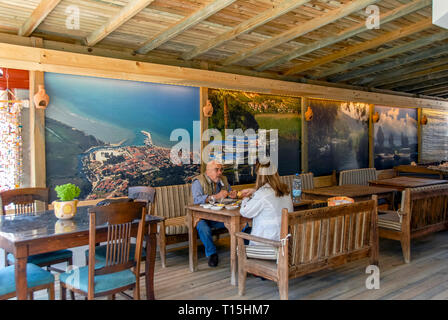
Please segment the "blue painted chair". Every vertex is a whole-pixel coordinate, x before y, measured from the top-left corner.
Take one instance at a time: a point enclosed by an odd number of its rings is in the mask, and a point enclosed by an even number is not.
[[[102,296],[110,296],[114,298],[116,294],[133,288],[135,301],[140,299],[140,287],[139,282],[142,248],[145,226],[146,204],[141,202],[126,202],[122,203],[114,203],[107,206],[89,208],[90,221],[89,238],[89,265],[60,274],[61,299],[66,300],[66,289],[85,296],[90,300]],[[96,261],[96,244],[99,238],[96,226],[102,225],[107,229],[106,256],[104,260]],[[134,259],[130,259],[131,235],[132,224],[134,220],[139,220]]]
[[[40,201],[43,202],[45,210],[48,210],[49,192],[49,188],[20,188],[1,192],[0,191],[0,196],[2,203],[2,214],[6,214],[6,206],[12,204],[14,205],[14,215],[20,215],[31,214],[37,211],[36,205],[36,201]],[[34,255],[28,257],[28,262],[43,267],[47,267],[47,269],[59,272],[63,272],[65,271],[52,267],[52,265],[65,262],[69,265],[73,265],[73,253],[69,250],[59,250],[47,253]],[[13,265],[15,261],[13,253],[5,253],[5,266]]]
[[[54,276],[49,272],[44,270],[38,266],[28,262],[26,271],[27,277],[28,296],[32,301],[34,292],[40,290],[47,289],[48,291],[49,300],[54,300],[55,295],[54,286]],[[0,269],[0,300],[10,299],[16,296],[15,270],[15,266],[9,266],[4,268]]]

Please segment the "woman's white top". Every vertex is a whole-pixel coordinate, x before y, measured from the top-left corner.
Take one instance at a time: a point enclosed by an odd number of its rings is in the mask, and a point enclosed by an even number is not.
[[[282,209],[286,208],[289,212],[293,212],[293,203],[290,194],[280,197],[276,197],[275,192],[268,183],[266,184],[254,192],[251,198],[244,198],[241,205],[240,212],[241,215],[247,218],[252,218],[252,226],[251,235],[273,240],[280,240],[280,233]],[[266,245],[261,243],[250,241],[250,245]]]

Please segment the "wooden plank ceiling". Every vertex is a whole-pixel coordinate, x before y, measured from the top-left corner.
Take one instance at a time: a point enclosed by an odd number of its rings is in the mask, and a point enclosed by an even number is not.
[[[27,44],[27,37],[44,38],[44,48],[86,53],[97,55],[205,69],[300,82],[321,84],[377,91],[392,91],[427,97],[448,98],[448,30],[432,25],[432,0],[0,0],[0,42]],[[380,8],[381,23],[379,29],[368,29],[365,24],[367,15],[365,8],[371,4]],[[79,10],[79,28],[67,28],[67,21]]]

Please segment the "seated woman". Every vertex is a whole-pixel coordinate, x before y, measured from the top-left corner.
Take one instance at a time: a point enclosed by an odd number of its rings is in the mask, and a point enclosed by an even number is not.
[[[293,212],[293,205],[290,193],[289,187],[281,182],[276,168],[269,164],[259,164],[257,168],[257,175],[255,189],[245,189],[240,192],[244,198],[241,204],[240,214],[245,217],[252,218],[252,226],[251,235],[273,240],[280,240],[280,233],[282,209],[286,208],[289,212]],[[250,240],[250,245],[262,245],[260,244]]]

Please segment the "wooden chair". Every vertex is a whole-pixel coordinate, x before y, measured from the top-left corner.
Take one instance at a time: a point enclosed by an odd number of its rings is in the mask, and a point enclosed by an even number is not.
[[[339,179],[339,185],[354,184],[359,185],[363,185],[368,186],[370,181],[378,179],[378,171],[374,168],[364,168],[360,169],[345,170],[340,172]],[[378,206],[380,210],[386,210],[394,207],[394,203],[390,203],[385,199],[379,199]]]
[[[314,189],[314,176],[312,172],[308,172],[310,173],[304,173],[299,175],[302,181],[302,189]],[[280,180],[281,182],[286,184],[289,186],[290,190],[292,190],[293,184],[293,182],[295,175],[288,175],[286,176],[280,176]]]
[[[43,208],[48,211],[49,193],[49,188],[17,188],[19,189],[7,190],[0,193],[2,204],[2,215],[6,214],[6,206],[13,204],[14,206],[14,214],[17,215],[32,213],[37,211],[36,201],[39,201],[43,203]]]
[[[281,299],[288,300],[288,280],[327,268],[333,267],[366,257],[370,257],[370,264],[378,264],[377,202],[377,196],[372,196],[373,200],[364,201],[351,204],[292,212],[283,209],[281,225],[280,241],[274,241],[250,235],[240,232],[236,233],[238,244],[238,266],[239,270],[238,289],[239,295],[244,295],[246,278],[248,272],[277,282]],[[276,248],[278,253],[278,262],[261,259],[248,258],[243,239],[252,240]]]
[[[187,213],[185,207],[192,202],[191,188],[191,184],[186,184],[182,185],[177,185],[157,187],[155,189],[154,203],[151,207],[151,215],[160,216],[166,219],[160,223],[157,236],[158,240],[162,267],[166,268],[166,246],[175,243],[186,241],[188,241],[188,229],[185,220]]]
[[[339,185],[353,184],[364,185],[369,185],[369,181],[376,180],[378,178],[376,169],[374,168],[361,168],[363,169],[359,169],[345,170],[341,171],[339,177]]]
[[[134,192],[134,193],[129,192],[128,198],[115,198],[105,199],[97,203],[96,206],[101,206],[108,205],[116,203],[131,202],[135,201],[138,202],[144,202],[147,209],[147,213],[150,207],[150,203],[141,199],[135,199],[131,197],[136,198],[142,196],[141,194],[145,189],[139,189],[142,188],[151,188],[149,187],[130,187],[129,190],[132,188],[139,188],[131,190],[138,190],[138,194]],[[99,242],[96,247],[95,254],[95,258],[97,263],[101,260],[106,260],[107,250],[107,245],[102,245],[101,246]],[[136,247],[135,243],[132,243],[130,249],[130,259],[133,259],[135,252]],[[141,257],[141,261],[146,260],[146,247],[144,243]],[[86,261],[86,265],[90,264],[89,263],[89,250],[86,250],[85,253]],[[145,273],[143,270],[140,275],[144,277]]]
[[[29,299],[33,301],[34,292],[37,291],[46,289],[48,293],[49,300],[55,300],[54,280],[54,276],[49,272],[42,269],[38,266],[27,262],[26,270],[27,278],[27,283]],[[15,266],[10,266],[0,269],[0,300],[4,300],[12,298],[16,296],[15,270]]]
[[[117,203],[106,206],[89,208],[90,223],[89,234],[89,265],[64,273],[60,275],[61,295],[61,299],[66,300],[66,289],[87,296],[90,301],[99,296],[110,296],[114,298],[115,294],[130,289],[134,289],[134,300],[140,300],[140,287],[139,283],[142,247],[145,228],[146,209],[144,203],[138,202],[127,202],[125,203]],[[96,263],[95,256],[96,243],[98,243],[97,226],[107,224],[107,251],[106,260],[102,260]],[[132,222],[139,219],[138,232],[136,239],[136,246],[134,259],[130,259],[130,250]]]
[[[415,188],[408,188],[403,191],[402,202],[401,208],[397,211],[379,211],[381,214],[378,219],[379,231],[379,237],[401,241],[402,250],[405,263],[409,263],[411,259],[410,243],[412,239],[417,238],[435,232],[448,229],[448,184],[437,185]]]
[[[141,202],[145,203],[147,212],[150,212],[151,206],[154,201],[155,189],[151,187],[147,186],[136,186],[128,188],[128,197],[136,202]],[[144,242],[141,258],[142,260],[146,260],[146,245]],[[135,244],[131,244],[131,253],[135,251]],[[145,272],[141,272],[141,276],[145,276]]]
[[[3,214],[6,214],[6,206],[10,204],[14,204],[14,214],[19,215],[29,214],[39,210],[35,201],[39,201],[43,203],[43,209],[48,211],[49,193],[49,188],[21,188],[17,189],[4,191],[0,193],[0,197],[2,202],[2,210]],[[47,269],[59,272],[63,272],[65,271],[52,267],[52,265],[65,262],[69,265],[73,265],[73,253],[69,250],[59,250],[47,253],[34,255],[28,257],[28,262],[43,267],[47,267]],[[14,264],[14,258],[13,254],[5,252],[5,266]]]
[[[155,190],[154,188],[147,186],[136,186],[132,187],[128,187],[128,196],[129,198],[134,200],[134,202],[143,202],[146,204],[147,212],[149,212],[151,204],[154,202]]]

